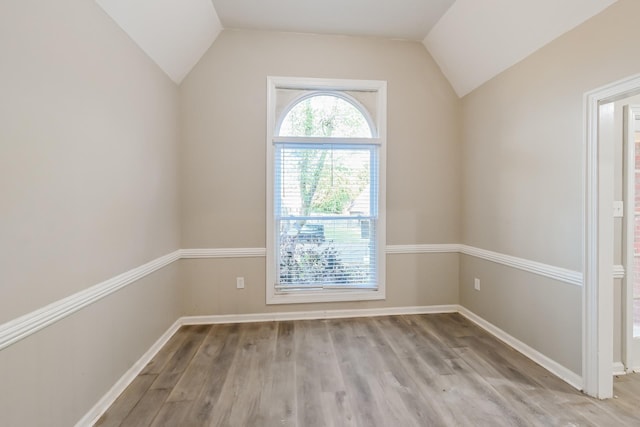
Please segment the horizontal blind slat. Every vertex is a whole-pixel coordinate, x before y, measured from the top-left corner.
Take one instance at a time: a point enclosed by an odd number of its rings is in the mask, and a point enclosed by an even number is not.
[[[275,210],[278,256],[278,272],[276,289],[281,291],[299,289],[373,289],[377,288],[376,265],[378,250],[376,246],[378,148],[373,145],[341,146],[321,144],[297,144],[283,143],[275,145]]]

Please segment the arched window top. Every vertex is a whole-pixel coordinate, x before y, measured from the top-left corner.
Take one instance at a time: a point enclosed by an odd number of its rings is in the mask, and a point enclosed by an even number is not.
[[[327,137],[350,138],[372,138],[374,134],[374,128],[370,117],[365,108],[354,99],[343,94],[338,94],[330,92],[318,92],[316,93],[308,94],[295,100],[283,111],[276,135],[287,137]]]

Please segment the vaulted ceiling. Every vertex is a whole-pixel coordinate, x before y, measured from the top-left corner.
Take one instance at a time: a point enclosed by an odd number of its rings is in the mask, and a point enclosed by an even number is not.
[[[455,0],[330,0],[317,1],[291,0],[213,0],[213,5],[225,28],[259,29],[264,30],[327,34],[334,34],[422,40]]]
[[[95,0],[113,19],[178,85],[224,29],[254,29],[276,31],[380,37],[421,41],[432,55],[458,95],[462,97],[546,44],[603,10],[618,0],[393,0],[324,0],[320,2],[296,0]]]

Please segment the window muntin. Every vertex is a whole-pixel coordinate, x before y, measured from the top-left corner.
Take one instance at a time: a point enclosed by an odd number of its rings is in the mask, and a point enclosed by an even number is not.
[[[384,155],[386,84],[382,82],[269,78],[269,134],[267,150],[267,222],[267,303],[338,301],[384,298]]]

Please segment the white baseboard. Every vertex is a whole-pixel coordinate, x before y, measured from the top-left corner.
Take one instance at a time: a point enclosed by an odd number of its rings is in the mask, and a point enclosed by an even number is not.
[[[560,378],[575,388],[581,391],[583,382],[583,378],[488,322],[469,310],[459,305],[420,306],[365,309],[343,310],[331,310],[296,312],[282,312],[251,314],[239,314],[180,317],[152,346],[117,382],[83,418],[77,423],[76,427],[92,426],[113,403],[118,397],[182,325],[258,322],[348,318],[419,314],[459,313],[488,332]]]
[[[104,413],[115,401],[133,381],[180,327],[182,325],[179,320],[172,324],[169,328],[143,355],[113,386],[91,409],[84,417],[77,422],[75,427],[82,427],[93,426]]]
[[[624,364],[621,362],[614,362],[612,372],[613,370],[613,375],[625,375],[627,374]]]
[[[206,324],[260,322],[294,320],[369,317],[392,315],[451,313],[458,312],[459,306],[455,305],[441,305],[437,306],[428,306],[350,310],[328,310],[324,311],[257,314],[222,315],[204,316],[191,316],[179,318],[151,347],[113,386],[74,427],[81,427],[93,426],[103,414],[107,410],[168,341],[175,332],[183,325]]]
[[[622,362],[614,362],[613,365],[613,375],[615,375],[619,376],[628,374],[633,373],[640,373],[640,366],[627,370]]]
[[[563,380],[578,390],[583,390],[583,378],[579,375],[568,369],[519,340],[462,306],[459,306],[459,312],[465,317],[527,357]]]
[[[440,305],[436,306],[419,306],[365,309],[343,310],[330,310],[295,312],[282,312],[251,314],[240,314],[197,316],[184,317],[178,320],[183,324],[208,324],[262,322],[300,320],[308,320],[383,316],[417,314],[455,313],[459,311],[459,305]]]

